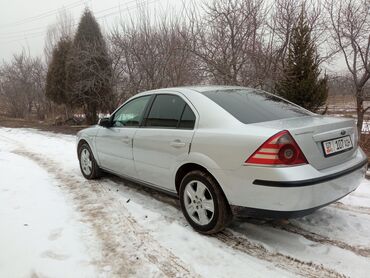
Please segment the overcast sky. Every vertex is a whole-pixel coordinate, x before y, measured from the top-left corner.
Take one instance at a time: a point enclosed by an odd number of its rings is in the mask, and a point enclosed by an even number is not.
[[[152,9],[164,11],[179,11],[183,6],[183,0],[91,0],[87,1],[69,0],[31,0],[27,1],[23,0],[0,0],[0,61],[5,60],[9,60],[13,54],[21,52],[23,48],[29,50],[32,55],[41,55],[43,52],[44,42],[46,31],[49,25],[54,23],[59,10],[64,8],[71,13],[77,23],[86,5],[93,11],[103,30],[106,30],[119,21],[121,15],[123,18],[129,15],[134,16],[137,11],[137,4],[145,3]]]
[[[24,48],[32,55],[42,55],[43,53],[45,36],[48,26],[56,22],[56,18],[59,11],[64,8],[73,16],[75,23],[78,23],[80,17],[86,5],[93,11],[103,30],[108,30],[119,21],[120,17],[127,19],[130,15],[134,17],[137,12],[137,4],[141,4],[145,3],[151,10],[159,11],[167,13],[180,11],[185,3],[192,1],[190,0],[89,0],[85,1],[71,0],[31,0],[27,1],[23,0],[0,0],[0,62],[9,60],[14,53],[20,53]],[[328,72],[337,71],[341,71],[345,69],[343,59],[339,59],[324,67]]]

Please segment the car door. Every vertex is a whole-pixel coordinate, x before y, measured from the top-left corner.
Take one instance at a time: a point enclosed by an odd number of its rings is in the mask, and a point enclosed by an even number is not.
[[[172,180],[172,174],[177,164],[187,158],[194,131],[196,116],[189,104],[181,95],[175,94],[157,94],[154,99],[141,128],[136,131],[133,147],[135,165],[139,178],[144,181],[154,184],[159,187],[171,191],[175,191],[175,186]]]
[[[150,94],[146,96],[138,97],[126,103],[111,116],[111,127],[107,128],[103,127],[100,128],[96,137],[95,142],[100,167],[123,176],[135,177],[137,176],[133,159],[133,153],[132,149],[134,136],[143,119],[144,113],[151,97]]]

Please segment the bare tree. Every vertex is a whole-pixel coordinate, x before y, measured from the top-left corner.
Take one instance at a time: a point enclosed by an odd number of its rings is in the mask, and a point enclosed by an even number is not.
[[[68,89],[67,96],[76,108],[82,107],[87,118],[88,124],[95,124],[98,111],[99,112],[105,112],[112,111],[115,101],[110,91],[113,79],[112,78],[111,63],[110,59],[106,57],[106,52],[102,51],[100,43],[89,43],[89,47],[79,47],[75,45],[68,55],[67,65],[66,63],[68,77],[67,78],[67,87]]]
[[[14,55],[12,60],[8,63],[4,63],[0,69],[0,93],[5,103],[5,107],[10,117],[24,118],[32,116],[31,114],[36,113],[38,119],[44,119],[48,105],[46,100],[44,91],[45,87],[45,67],[40,58],[33,58],[24,51],[20,54]]]
[[[65,9],[61,9],[59,12],[55,23],[48,26],[45,39],[44,52],[47,65],[51,58],[54,49],[58,42],[62,39],[73,38],[74,33],[76,24],[75,25],[74,20],[70,12]]]
[[[160,21],[152,22],[146,11],[142,11],[136,21],[132,20],[128,23],[123,22],[111,32],[110,39],[110,50],[113,61],[113,69],[116,86],[116,91],[119,97],[119,102],[141,91],[165,87],[185,85],[198,83],[200,79],[196,73],[197,67],[194,55],[188,50],[191,39],[189,30],[187,25],[178,19],[162,17]]]
[[[296,0],[276,0],[272,8],[270,22],[268,23],[271,31],[272,36],[270,40],[271,45],[274,49],[275,65],[275,71],[277,68],[278,64],[284,65],[284,61],[287,54],[289,44],[292,31],[298,18],[300,10]]]
[[[331,36],[339,52],[343,55],[347,67],[352,77],[356,99],[357,115],[357,128],[360,135],[363,123],[364,114],[370,107],[364,107],[364,101],[370,97],[364,89],[370,77],[370,5],[368,1],[362,0],[326,0],[326,7],[330,20],[330,24],[329,28]]]
[[[201,62],[202,68],[209,80],[220,84],[239,84],[256,86],[260,83],[258,59],[263,55],[263,38],[262,29],[266,12],[264,0],[217,0],[209,4],[207,3],[203,4],[201,11],[197,13],[196,8],[188,13],[193,42],[191,50]]]
[[[329,96],[334,99],[338,98],[337,99],[340,104],[340,99],[354,99],[353,90],[353,83],[352,76],[349,74],[344,75],[342,74],[331,74],[328,78]],[[342,102],[341,105],[345,105],[345,102]]]
[[[50,107],[50,102],[46,99],[45,95],[46,77],[46,65],[42,61],[41,57],[36,57],[31,60],[32,65],[31,78],[33,86],[33,108],[36,114],[38,119],[43,120],[46,116],[49,111]]]
[[[279,80],[283,71],[288,52],[288,48],[292,34],[292,31],[299,20],[300,13],[303,13],[309,27],[312,40],[317,47],[320,55],[319,65],[320,64],[330,58],[325,48],[327,39],[326,37],[322,3],[321,1],[311,0],[277,0],[274,1],[268,16],[267,21],[268,28],[266,33],[269,37],[268,41],[269,65],[270,65],[269,70],[273,81]]]

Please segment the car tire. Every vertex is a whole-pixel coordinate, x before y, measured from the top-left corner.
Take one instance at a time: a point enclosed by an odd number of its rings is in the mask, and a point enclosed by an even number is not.
[[[196,231],[205,234],[214,234],[224,229],[232,221],[232,213],[227,200],[217,181],[208,173],[200,170],[194,170],[185,175],[181,182],[179,190],[179,195],[182,212],[189,223]]]
[[[81,172],[85,178],[90,180],[100,178],[101,174],[101,171],[88,144],[84,142],[80,147],[78,151],[78,155],[80,167]]]

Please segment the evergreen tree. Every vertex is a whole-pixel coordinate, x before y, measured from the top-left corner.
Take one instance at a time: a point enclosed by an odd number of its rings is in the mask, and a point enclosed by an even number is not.
[[[112,75],[111,61],[108,55],[107,47],[99,26],[96,20],[90,11],[86,9],[80,20],[77,31],[74,38],[67,65],[67,82],[69,95],[75,105],[84,108],[86,119],[88,124],[93,124],[97,122],[97,112],[101,110],[106,110],[110,108],[113,101],[113,97],[111,85]]]
[[[276,90],[277,94],[288,100],[314,112],[321,106],[325,104],[328,94],[327,77],[321,78],[320,79],[319,58],[317,54],[315,42],[311,39],[311,31],[305,19],[304,12],[302,11],[297,25],[293,28],[289,46],[289,50],[282,78],[276,85]]]
[[[69,100],[67,96],[66,79],[66,63],[68,55],[72,45],[72,41],[68,38],[62,38],[57,44],[53,50],[51,60],[49,64],[46,79],[46,97],[51,100],[55,103],[59,104],[65,104],[66,106],[70,106]]]

